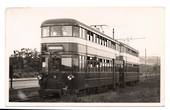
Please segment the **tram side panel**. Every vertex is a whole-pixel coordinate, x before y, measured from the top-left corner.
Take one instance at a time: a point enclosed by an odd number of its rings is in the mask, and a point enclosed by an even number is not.
[[[125,81],[128,82],[135,82],[139,81],[139,66],[137,65],[132,65],[130,66],[126,66],[126,74]]]

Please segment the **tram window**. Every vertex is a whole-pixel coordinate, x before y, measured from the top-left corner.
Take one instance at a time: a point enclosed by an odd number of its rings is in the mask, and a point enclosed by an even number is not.
[[[72,59],[73,63],[73,70],[76,71],[78,70],[79,66],[78,61],[78,57],[75,57]]]
[[[82,71],[84,71],[85,65],[85,56],[81,56],[81,66],[82,64],[81,68],[82,66]]]
[[[111,43],[111,48],[114,48],[114,44],[112,40]]]
[[[79,59],[79,71],[83,70],[82,69],[82,56],[80,54]]]
[[[105,47],[105,39],[103,37],[103,43],[102,43]]]
[[[99,41],[98,36],[98,35],[96,35],[96,42],[98,45],[98,39]]]
[[[87,40],[91,41],[90,40],[90,32],[88,30],[87,35]]]
[[[90,32],[90,41],[93,42],[93,34],[94,33]]]
[[[105,71],[105,60],[103,63],[103,71]]]
[[[72,36],[72,26],[62,26],[62,30],[63,36]]]
[[[109,63],[109,60],[106,60],[106,63]]]
[[[62,33],[61,26],[55,26],[51,27],[51,36],[62,36]]]
[[[98,36],[98,44],[100,44],[100,36]]]
[[[42,57],[42,62],[45,62],[45,57]]]
[[[100,45],[102,45],[102,37],[100,37]]]
[[[113,49],[116,49],[116,46],[114,42],[112,42]],[[117,45],[117,47],[118,47],[118,46]]]
[[[105,41],[105,45],[107,48],[107,38]]]
[[[108,44],[107,44],[109,48],[110,46],[110,40],[108,40]]]
[[[93,32],[93,41],[95,44],[96,38],[96,36]]]
[[[73,26],[73,36],[74,36],[78,37],[79,35],[79,27]]]
[[[82,67],[84,70],[85,66],[85,56],[82,56],[82,62],[83,60],[82,65],[83,63]]]
[[[84,39],[85,37],[85,30],[83,28],[79,28],[79,32],[80,38]]]
[[[110,48],[112,48],[112,41],[110,41]]]
[[[100,37],[100,45],[102,45],[102,37]]]
[[[46,37],[49,36],[49,27],[42,27],[42,37]]]
[[[87,56],[87,60],[90,60],[90,58],[91,57]]]
[[[100,62],[102,62],[102,59],[99,59]]]
[[[105,47],[105,39],[103,39],[103,44]]]
[[[103,69],[103,62],[102,61],[104,60],[100,59],[99,59],[100,71],[104,70]]]
[[[67,67],[71,67],[72,65],[72,59],[70,58],[62,58],[62,65]]]
[[[118,50],[120,53],[121,49],[119,44],[115,44],[114,47],[114,49]]]
[[[87,71],[91,71],[92,66],[91,61],[90,62],[91,57],[87,56]]]
[[[41,44],[41,49],[42,53],[43,51],[47,51],[47,47],[46,44]]]
[[[84,71],[84,57],[85,56],[81,55],[79,57],[79,71]]]
[[[123,46],[121,46],[120,51],[123,52],[124,52],[124,50]]]
[[[96,71],[99,71],[99,65],[100,64],[96,63]]]
[[[48,58],[42,57],[42,69],[46,71],[48,71]]]
[[[58,58],[54,57],[53,59],[52,57],[51,64],[52,69],[58,69],[56,70],[60,69],[61,60]]]
[[[108,47],[108,40],[106,38],[106,47]]]
[[[45,57],[42,57],[42,67],[46,67],[46,64]]]
[[[82,28],[79,28],[79,34],[80,36],[78,37],[82,38]]]
[[[98,35],[94,34],[94,42],[97,43],[97,36]]]
[[[101,41],[101,45],[104,45],[104,41],[102,36]]]
[[[82,28],[82,38],[85,39],[86,30]]]

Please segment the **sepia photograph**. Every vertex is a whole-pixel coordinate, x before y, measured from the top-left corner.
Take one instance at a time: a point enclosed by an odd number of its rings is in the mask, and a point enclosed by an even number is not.
[[[37,105],[44,106],[64,106],[68,105],[73,106],[135,106],[161,106],[164,101],[164,54],[165,20],[165,9],[162,7],[12,7],[6,8],[5,17],[5,41],[6,83],[6,98],[8,106],[33,106]]]

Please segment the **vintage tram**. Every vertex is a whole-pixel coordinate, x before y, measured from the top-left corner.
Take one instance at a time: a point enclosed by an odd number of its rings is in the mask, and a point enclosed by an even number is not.
[[[126,83],[139,81],[139,64],[138,51],[131,47],[122,43],[117,41],[101,32],[82,23],[76,20],[72,19],[51,19],[43,22],[41,26],[41,53],[42,55],[41,60],[42,64],[41,65],[41,70],[38,76],[40,88],[39,91],[40,95],[43,95],[47,93],[56,93],[62,95],[67,93],[71,93],[75,94],[84,93],[90,91],[96,92],[101,90],[105,88],[114,89],[118,86],[125,86]]]

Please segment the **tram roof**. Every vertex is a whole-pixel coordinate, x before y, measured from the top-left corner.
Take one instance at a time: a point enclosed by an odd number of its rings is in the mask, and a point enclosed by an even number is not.
[[[110,40],[115,41],[113,42],[118,42],[118,41],[103,33],[89,26],[74,19],[62,18],[64,19],[51,19],[44,21],[41,25],[41,27],[46,26],[50,26],[58,24],[61,25],[59,24],[64,25],[75,25],[80,26],[95,33],[99,33],[98,34],[103,36],[104,37],[109,39]]]
[[[68,18],[64,18],[60,19],[51,19],[44,21],[41,25],[41,27],[46,26],[53,26],[57,24],[62,25],[76,25],[82,27],[91,31],[100,35],[101,35],[106,38],[113,41],[118,44],[121,45],[122,45],[130,49],[131,49],[136,52],[139,53],[138,50],[137,50],[126,44],[116,40],[109,36],[93,28],[89,26],[74,19]]]

